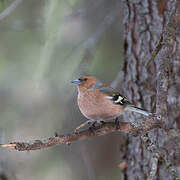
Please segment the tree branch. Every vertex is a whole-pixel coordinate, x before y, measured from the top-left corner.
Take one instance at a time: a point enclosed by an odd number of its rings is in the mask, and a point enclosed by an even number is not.
[[[22,0],[14,0],[10,6],[3,11],[0,15],[0,20],[4,19],[6,17],[15,10],[17,6],[21,3]]]
[[[156,119],[155,115],[143,123],[135,127],[131,123],[127,122],[120,122],[118,128],[117,125],[113,122],[106,122],[100,125],[99,125],[92,129],[89,128],[85,130],[78,132],[74,132],[69,134],[61,135],[57,135],[57,134],[53,137],[41,140],[35,140],[28,142],[13,142],[9,144],[1,144],[0,147],[10,148],[15,149],[19,151],[23,151],[36,150],[58,145],[65,144],[69,144],[73,141],[75,141],[87,139],[96,136],[100,136],[108,134],[115,132],[123,132],[131,134],[135,136],[139,135],[152,129],[161,127],[161,125],[160,121],[156,120]]]

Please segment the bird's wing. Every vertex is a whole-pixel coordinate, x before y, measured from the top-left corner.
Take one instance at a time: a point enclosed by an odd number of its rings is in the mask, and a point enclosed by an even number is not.
[[[125,105],[131,104],[128,99],[124,96],[122,95],[118,92],[112,88],[104,85],[103,84],[100,88],[99,86],[99,90],[100,92],[105,94],[106,96],[107,94],[107,98],[111,100],[116,104]]]

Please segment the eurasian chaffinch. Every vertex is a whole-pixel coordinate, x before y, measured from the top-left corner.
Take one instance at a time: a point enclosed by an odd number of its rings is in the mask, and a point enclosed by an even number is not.
[[[90,76],[84,76],[80,78],[73,81],[71,82],[77,85],[78,89],[78,96],[77,100],[79,108],[81,112],[89,121],[86,122],[77,127],[76,130],[77,130],[85,126],[86,124],[93,123],[110,120],[115,119],[121,115],[124,111],[131,111],[135,112],[148,116],[152,115],[152,113],[148,112],[147,111],[140,108],[136,107],[131,103],[130,103],[126,97],[122,96],[119,92],[108,86],[102,83],[94,77]]]

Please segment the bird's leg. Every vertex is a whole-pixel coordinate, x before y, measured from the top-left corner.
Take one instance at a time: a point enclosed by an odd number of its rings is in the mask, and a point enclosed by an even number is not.
[[[75,131],[78,131],[82,128],[89,124],[94,125],[95,125],[96,121],[90,120],[87,121],[81,124],[77,127],[76,127]]]
[[[118,116],[115,120],[115,124],[117,130],[118,129],[120,128],[119,123]]]
[[[95,126],[96,128],[95,124],[98,122],[96,121],[91,121],[91,126],[88,128],[91,130],[95,130]],[[89,124],[90,124],[90,123],[89,122]]]
[[[101,124],[105,124],[105,121],[101,120],[100,122]]]
[[[106,124],[106,122],[102,120],[99,120],[95,121],[95,119],[93,122],[91,121],[92,124],[91,125],[89,128],[91,130],[96,130],[97,129],[95,125],[97,124],[101,125]]]

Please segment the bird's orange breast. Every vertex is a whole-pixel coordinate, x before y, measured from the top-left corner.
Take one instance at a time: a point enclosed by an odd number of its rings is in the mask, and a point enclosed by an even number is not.
[[[78,94],[78,105],[80,109],[80,110],[85,117],[92,120],[106,120],[113,119],[121,115],[124,107],[121,106],[113,103],[110,99],[107,99],[105,95],[101,93],[96,89],[97,90],[91,91],[86,91],[82,93],[82,92]]]

